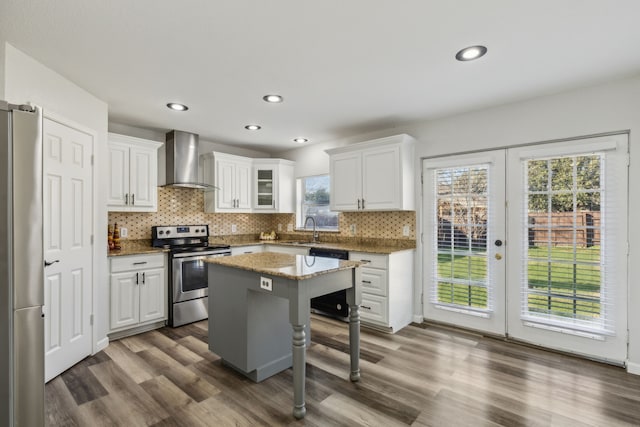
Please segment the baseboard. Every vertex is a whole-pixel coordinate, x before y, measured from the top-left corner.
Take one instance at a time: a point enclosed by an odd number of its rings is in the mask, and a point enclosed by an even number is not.
[[[104,349],[109,345],[109,338],[107,337],[102,338],[104,339],[99,340],[96,344],[96,349],[95,353],[96,353],[103,350]]]
[[[635,363],[627,361],[627,372],[631,374],[638,375],[640,375],[640,363]]]
[[[413,318],[413,322],[416,323],[422,323],[424,321],[424,317],[421,315],[414,315]]]

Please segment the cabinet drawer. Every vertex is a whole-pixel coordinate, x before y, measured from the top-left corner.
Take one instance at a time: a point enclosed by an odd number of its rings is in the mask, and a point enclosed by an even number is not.
[[[150,254],[114,257],[111,258],[111,273],[123,272],[124,271],[157,268],[164,268],[165,262],[165,256],[162,252],[158,254]]]
[[[370,267],[383,269],[387,269],[388,261],[388,256],[386,255],[375,254],[358,252],[350,252],[349,257],[350,260],[361,261],[367,261],[370,263],[365,266]]]
[[[362,292],[372,294],[383,296],[387,296],[387,271],[368,267],[362,267],[361,278]]]
[[[256,253],[263,252],[263,246],[261,245],[253,245],[249,246],[242,246],[232,247],[231,249],[231,253],[232,255],[236,255],[252,253]]]
[[[363,293],[362,296],[362,302],[360,306],[360,312],[362,320],[369,320],[381,323],[388,324],[387,298]]]

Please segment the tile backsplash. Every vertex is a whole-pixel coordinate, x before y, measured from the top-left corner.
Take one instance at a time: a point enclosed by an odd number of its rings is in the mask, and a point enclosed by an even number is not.
[[[235,234],[240,235],[258,234],[263,231],[278,230],[278,224],[283,225],[279,234],[285,233],[289,224],[295,227],[295,214],[277,214],[203,213],[204,194],[201,190],[158,187],[158,211],[151,213],[119,212],[109,212],[109,224],[117,222],[119,226],[128,228],[128,239],[151,239],[151,225],[208,224],[212,236],[218,236]],[[346,212],[339,215],[339,233],[325,233],[338,237],[374,238],[415,240],[415,211],[401,211],[399,212]],[[409,229],[409,236],[403,236],[403,229],[407,225]],[[236,232],[232,234],[232,225],[236,225]],[[352,232],[352,225],[355,226],[355,233]]]

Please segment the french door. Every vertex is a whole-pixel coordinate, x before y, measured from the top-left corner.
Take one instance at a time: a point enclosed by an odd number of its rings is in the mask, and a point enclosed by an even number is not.
[[[627,168],[628,148],[627,135],[607,136],[427,160],[423,162],[424,186],[424,318],[501,335],[539,345],[622,364],[626,360],[627,237]]]

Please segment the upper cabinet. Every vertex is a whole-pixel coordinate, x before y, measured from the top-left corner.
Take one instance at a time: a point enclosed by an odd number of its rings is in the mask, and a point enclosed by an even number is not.
[[[295,191],[294,168],[294,162],[282,159],[253,159],[253,208],[254,212],[268,212],[291,213],[295,212],[294,200]]]
[[[109,167],[108,211],[157,212],[157,160],[158,156],[157,152],[163,143],[112,133],[108,133]]]
[[[257,212],[274,213],[280,212],[285,213],[294,212],[294,162],[281,159],[256,159],[216,152],[200,155],[200,167],[203,182],[218,187],[213,191],[205,191],[205,202],[204,211],[208,213],[232,212],[239,213]]]
[[[228,212],[245,213],[251,211],[252,163],[250,158],[214,152],[201,155],[200,162],[203,175],[203,182],[216,186],[217,190],[205,192],[205,212],[211,213],[218,212]]]
[[[330,155],[331,199],[330,206],[332,211],[374,211],[415,210],[414,179],[414,152],[415,140],[408,135],[402,134],[333,149],[325,151]]]

